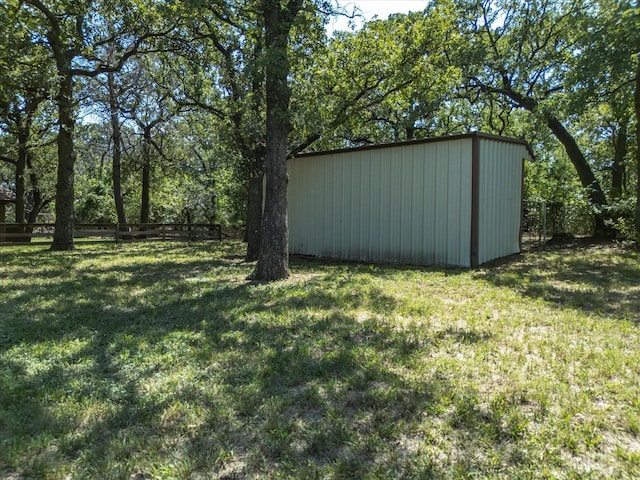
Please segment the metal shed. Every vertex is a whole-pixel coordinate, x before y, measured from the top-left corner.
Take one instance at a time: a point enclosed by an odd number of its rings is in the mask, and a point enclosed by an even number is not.
[[[289,161],[289,237],[291,253],[352,260],[423,265],[442,265],[470,267],[520,251],[522,211],[524,160],[533,158],[530,147],[521,140],[479,133],[299,155]]]

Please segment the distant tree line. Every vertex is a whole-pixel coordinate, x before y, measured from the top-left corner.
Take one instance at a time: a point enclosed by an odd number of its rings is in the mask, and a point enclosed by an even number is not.
[[[328,0],[177,0],[171,3],[148,0],[4,0],[0,8],[0,182],[16,193],[15,222],[26,227],[46,211],[56,219],[54,250],[73,249],[73,222],[119,221],[218,222],[244,230],[248,260],[258,260],[254,276],[268,281],[288,276],[286,159],[300,152],[423,138],[478,130],[527,139],[537,158],[527,166],[526,197],[573,205],[593,219],[593,232],[638,241],[640,226],[640,7],[633,1],[601,0],[586,3],[576,0],[444,0],[431,2],[424,11],[366,22],[360,30],[328,33],[326,26],[332,15],[358,15]]]

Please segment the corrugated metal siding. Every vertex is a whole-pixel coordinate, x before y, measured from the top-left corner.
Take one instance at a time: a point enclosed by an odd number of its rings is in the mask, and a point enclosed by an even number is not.
[[[289,207],[290,251],[294,253],[355,260],[408,263],[426,265],[470,265],[471,203],[471,138],[461,138],[455,140],[349,152],[329,153],[289,160]]]
[[[479,198],[479,221],[478,260],[480,264],[493,259],[520,252],[520,231],[522,192],[523,158],[530,158],[526,146],[519,144],[503,142],[491,139],[480,139]]]

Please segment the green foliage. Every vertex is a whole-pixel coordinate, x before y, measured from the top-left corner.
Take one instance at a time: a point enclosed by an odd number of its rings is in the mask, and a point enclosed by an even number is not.
[[[367,22],[360,31],[338,33],[329,39],[324,27],[334,6],[331,2],[304,2],[290,29],[288,53],[292,70],[289,151],[314,150],[419,138],[481,130],[529,140],[538,159],[527,167],[526,198],[558,202],[573,211],[571,224],[588,223],[587,196],[559,142],[549,132],[547,117],[557,118],[572,136],[608,199],[618,199],[609,211],[613,222],[626,218],[627,206],[637,195],[637,148],[634,137],[638,124],[632,101],[639,40],[638,6],[629,0],[599,0],[588,5],[576,0],[494,1],[454,0],[433,2],[424,11]],[[101,125],[90,135],[82,124],[78,129],[77,204],[82,206],[81,218],[112,218],[106,211],[111,179],[106,164],[111,152],[107,115],[100,107],[105,101],[101,71],[136,50],[146,54],[131,56],[116,75],[124,134],[123,189],[128,216],[138,218],[140,211],[140,170],[144,153],[141,124],[150,126],[155,146],[151,147],[152,177],[152,215],[156,221],[179,221],[187,215],[200,221],[216,221],[235,226],[245,223],[248,181],[263,174],[266,118],[264,28],[259,1],[208,2],[192,0],[170,2],[101,0],[84,1],[48,0],[41,3],[53,12],[75,71],[75,113]],[[33,97],[47,98],[37,110],[29,142],[34,162],[28,173],[34,172],[45,197],[51,200],[55,186],[55,131],[57,119],[51,105],[59,90],[47,38],[48,20],[32,3],[9,0],[0,3],[0,154],[12,159],[17,155],[16,116]],[[14,185],[16,175],[10,162],[0,162],[1,179]],[[614,184],[613,170],[623,168],[622,188]],[[87,200],[88,191],[102,199]],[[105,186],[96,191],[97,177]]]
[[[617,234],[618,238],[628,245],[636,245],[639,237],[634,223],[635,207],[637,200],[635,196],[631,195],[612,202],[608,209],[609,216],[611,223]]]
[[[436,111],[459,82],[459,70],[445,62],[445,38],[454,43],[452,11],[443,3],[422,13],[392,16],[387,22],[378,20],[367,23],[359,32],[338,32],[318,54],[308,59],[297,68],[292,109],[296,112],[294,137],[300,142],[316,133],[321,140],[313,145],[316,150],[364,143],[387,142],[438,134]]]
[[[113,198],[112,194],[109,190],[109,183],[99,177],[93,177],[85,183],[82,193],[80,194],[75,206],[76,221],[79,223],[116,223],[115,213],[113,207]]]

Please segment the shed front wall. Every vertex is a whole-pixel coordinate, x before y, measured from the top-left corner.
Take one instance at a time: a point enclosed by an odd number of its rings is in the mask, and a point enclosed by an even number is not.
[[[290,249],[292,253],[353,260],[431,265],[470,266],[472,168],[472,141],[470,137],[448,141],[326,154],[292,159],[288,163],[289,181],[289,213]]]
[[[478,207],[478,263],[481,264],[487,261],[520,252],[520,241],[522,194],[523,164],[524,159],[529,157],[526,146],[516,143],[510,143],[484,138],[480,140],[479,150]]]

